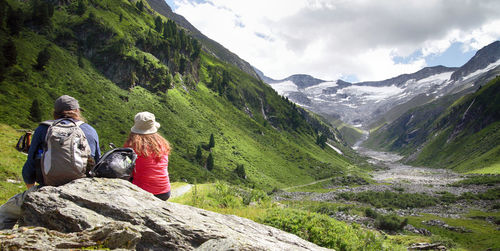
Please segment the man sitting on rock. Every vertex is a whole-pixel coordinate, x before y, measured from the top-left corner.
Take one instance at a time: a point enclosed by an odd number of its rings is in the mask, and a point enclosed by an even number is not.
[[[95,129],[91,126],[83,122],[83,118],[80,113],[80,107],[78,101],[74,98],[64,94],[55,101],[54,110],[54,121],[46,121],[41,123],[35,130],[29,150],[27,159],[23,167],[22,173],[24,181],[28,189],[24,192],[16,195],[11,198],[4,204],[0,208],[0,229],[10,229],[16,224],[22,213],[21,207],[27,194],[35,190],[40,186],[45,185],[58,186],[69,182],[75,179],[85,177],[87,172],[98,160],[100,156],[100,152],[98,135]],[[39,186],[35,186],[37,182]]]

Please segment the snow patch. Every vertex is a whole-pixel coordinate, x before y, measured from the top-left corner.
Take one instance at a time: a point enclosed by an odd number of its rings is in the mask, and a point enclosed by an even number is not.
[[[377,87],[371,86],[365,86],[353,85],[355,86],[350,86],[342,89],[338,91],[338,93],[350,95],[355,96],[362,96],[366,100],[379,100],[387,98],[393,96],[397,95],[403,92],[404,90],[394,85]]]
[[[309,95],[315,95],[322,94],[322,91],[327,88],[331,87],[335,87],[338,86],[337,81],[332,81],[334,82],[323,82],[313,86],[308,87],[304,89],[304,92]]]
[[[342,151],[337,148],[334,146],[328,143],[325,143],[339,154],[342,155],[343,155]]]
[[[490,64],[485,68],[477,70],[478,71],[473,72],[468,75],[464,77],[462,77],[462,80],[468,79],[476,76],[487,72],[492,69],[500,65],[500,59],[495,62]]]
[[[449,71],[451,72],[446,72],[429,76],[429,77],[417,81],[417,83],[425,83],[432,82],[430,83],[443,82],[449,80],[454,71]]]
[[[298,91],[298,88],[296,84],[291,81],[285,81],[283,82],[270,84],[271,87],[278,92],[279,95],[282,95],[287,94],[291,92],[295,92]]]

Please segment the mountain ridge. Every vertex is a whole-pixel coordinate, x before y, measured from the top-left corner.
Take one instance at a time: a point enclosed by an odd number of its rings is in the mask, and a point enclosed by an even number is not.
[[[455,93],[466,93],[474,91],[479,85],[490,80],[495,77],[496,68],[500,65],[500,41],[496,41],[479,50],[467,63],[460,67],[447,67],[441,65],[423,68],[413,73],[399,75],[395,77],[379,81],[367,81],[355,83],[351,83],[340,80],[327,82],[316,79],[308,75],[293,75],[282,80],[275,80],[267,81],[278,93],[303,106],[310,110],[326,117],[338,117],[345,123],[360,126],[366,129],[376,127],[382,123],[391,121],[380,121],[380,116],[398,106],[399,115],[418,104],[417,99],[426,102],[444,95]],[[397,115],[391,115],[384,118],[393,118]],[[300,76],[299,81],[293,76]],[[427,96],[418,98],[421,94]]]

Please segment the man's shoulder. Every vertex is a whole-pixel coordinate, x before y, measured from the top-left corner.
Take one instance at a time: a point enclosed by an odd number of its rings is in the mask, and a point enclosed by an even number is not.
[[[85,131],[93,134],[97,135],[97,132],[90,124],[86,123],[82,123],[84,124],[80,125],[80,128]]]

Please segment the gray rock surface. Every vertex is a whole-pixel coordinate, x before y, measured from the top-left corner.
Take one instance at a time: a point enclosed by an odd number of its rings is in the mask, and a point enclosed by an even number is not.
[[[220,214],[184,205],[162,201],[132,184],[121,179],[110,179],[84,178],[59,187],[44,187],[28,195],[24,205],[24,216],[20,225],[26,227],[0,232],[0,249],[20,248],[34,250],[48,250],[94,246],[115,249],[115,248],[145,250],[246,250],[327,250],[289,233],[236,216]]]

